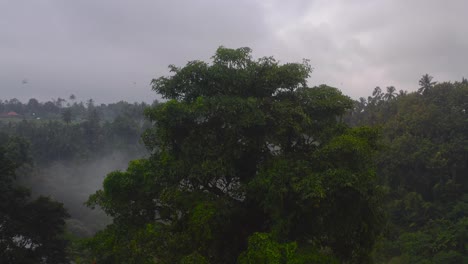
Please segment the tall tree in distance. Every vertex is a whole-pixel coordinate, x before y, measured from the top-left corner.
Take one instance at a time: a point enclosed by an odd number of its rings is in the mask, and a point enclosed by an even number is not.
[[[376,87],[375,87],[373,91],[372,96],[376,98],[381,98],[383,95],[381,88],[378,86]]]
[[[407,91],[401,90],[399,90],[397,97],[401,97],[402,96],[407,95]]]
[[[433,77],[427,74],[424,74],[419,81],[419,87],[418,91],[420,94],[424,94],[432,88],[438,82],[434,82],[432,81]]]
[[[40,104],[37,99],[33,98],[32,98],[28,101],[27,106],[29,111],[35,114],[37,114],[40,110],[41,105]]]
[[[62,113],[62,120],[67,124],[69,124],[72,120],[72,113],[70,108],[66,108]]]
[[[396,88],[393,86],[389,86],[386,88],[386,92],[387,91],[383,97],[385,100],[389,101],[395,99],[397,95],[396,92]]]
[[[89,101],[88,99],[88,104],[86,120],[83,125],[84,127],[84,134],[89,147],[94,150],[98,149],[101,142],[101,129],[100,122],[101,120],[99,114],[97,110],[93,105],[92,99],[90,99]]]

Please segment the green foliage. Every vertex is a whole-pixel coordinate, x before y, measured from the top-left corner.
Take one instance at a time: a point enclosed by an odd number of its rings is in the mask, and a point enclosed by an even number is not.
[[[21,137],[31,144],[31,157],[36,164],[42,167],[56,161],[64,162],[72,160],[76,163],[96,158],[117,150],[133,153],[145,153],[144,147],[139,139],[147,123],[143,121],[143,105],[130,105],[120,101],[120,103],[86,109],[81,109],[82,113],[74,113],[78,110],[73,107],[63,109],[62,115],[63,123],[61,119],[35,120],[27,117],[14,123],[10,121],[7,125],[0,122],[0,131],[13,136]],[[104,123],[100,116],[113,118]]]
[[[147,130],[143,138],[152,155],[147,159],[132,162],[126,172],[111,172],[104,181],[103,188],[90,197],[88,205],[99,206],[114,219],[114,223],[90,240],[89,246],[98,263],[228,263],[256,261],[286,263],[283,258],[290,259],[289,263],[310,263],[313,259],[320,263],[334,263],[332,259],[352,263],[367,263],[371,249],[379,233],[382,216],[379,203],[380,195],[375,179],[374,155],[378,148],[378,132],[368,128],[349,129],[340,119],[352,105],[352,101],[335,88],[324,85],[312,88],[306,87],[306,80],[312,70],[308,62],[281,64],[271,57],[253,60],[250,48],[230,49],[220,47],[209,63],[194,60],[183,67],[169,66],[173,75],[152,80],[153,89],[169,100],[146,110],[146,115],[155,126]],[[321,254],[318,249],[326,249],[328,253]],[[256,252],[258,246],[265,254]]]
[[[16,184],[16,170],[21,167],[23,163],[29,161],[28,152],[28,146],[24,141],[17,138],[10,138],[0,133],[0,253],[0,263],[68,263],[68,259],[66,253],[66,247],[67,243],[63,236],[65,224],[65,219],[69,216],[62,204],[51,200],[52,199],[42,196],[32,201],[28,190]]]
[[[468,183],[466,175],[468,175],[468,127],[467,118],[468,86],[465,81],[452,83],[447,82],[437,83],[432,81],[432,77],[426,74],[419,80],[420,88],[418,93],[402,93],[392,100],[387,99],[379,90],[375,90],[373,97],[356,103],[355,109],[347,119],[350,124],[378,125],[382,131],[384,147],[378,154],[378,171],[379,179],[388,189],[386,206],[388,214],[388,221],[384,236],[378,244],[374,257],[378,262],[399,263],[464,263],[468,261],[466,232],[464,225],[468,211]]]
[[[325,264],[331,264],[340,263],[337,259],[323,252],[310,248],[299,253],[297,242],[283,243],[279,243],[273,239],[271,235],[266,233],[254,233],[248,240],[248,249],[239,256],[238,264],[257,264],[255,263],[264,264],[304,264],[308,263]]]
[[[62,118],[65,123],[68,124],[72,121],[72,112],[70,108],[65,109],[62,113]]]

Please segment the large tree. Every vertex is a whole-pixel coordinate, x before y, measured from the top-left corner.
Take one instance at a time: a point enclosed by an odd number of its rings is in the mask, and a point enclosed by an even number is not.
[[[155,125],[144,134],[144,142],[151,151],[150,158],[131,162],[127,171],[109,173],[103,184],[103,189],[90,197],[89,205],[102,207],[114,219],[112,224],[88,243],[99,263],[237,263],[257,263],[262,260],[271,263],[331,263],[333,258],[356,263],[365,263],[379,230],[381,218],[378,202],[379,191],[375,184],[373,155],[377,147],[377,135],[374,130],[363,128],[351,129],[341,122],[341,117],[352,105],[352,100],[336,89],[325,85],[308,89],[306,81],[312,71],[309,62],[280,64],[272,56],[253,60],[250,48],[230,49],[219,47],[211,63],[192,61],[183,67],[169,66],[173,75],[152,80],[153,89],[169,101],[146,110],[146,114]]]

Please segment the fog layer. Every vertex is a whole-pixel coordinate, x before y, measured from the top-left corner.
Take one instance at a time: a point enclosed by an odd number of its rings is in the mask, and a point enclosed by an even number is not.
[[[125,170],[130,160],[141,158],[141,155],[116,151],[108,155],[97,159],[80,162],[73,161],[65,162],[55,162],[51,165],[44,168],[39,168],[32,177],[22,179],[23,184],[30,188],[34,196],[42,195],[49,196],[58,201],[63,202],[71,217],[68,221],[68,227],[69,231],[78,236],[89,236],[101,229],[110,223],[111,219],[105,215],[103,211],[98,208],[94,209],[87,208],[84,203],[92,193],[101,188],[104,178],[109,172],[117,170]]]

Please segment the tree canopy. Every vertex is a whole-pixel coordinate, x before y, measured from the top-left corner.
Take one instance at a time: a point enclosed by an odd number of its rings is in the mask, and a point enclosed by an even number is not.
[[[256,263],[260,260],[266,263],[308,263],[314,258],[319,264],[342,260],[354,263],[368,263],[371,249],[379,233],[382,214],[379,204],[380,191],[375,180],[374,154],[378,148],[378,132],[369,128],[349,128],[340,119],[353,105],[353,101],[335,88],[324,85],[309,88],[306,81],[312,71],[308,62],[281,64],[272,57],[253,59],[249,48],[231,49],[220,47],[212,58],[212,62],[190,61],[183,67],[169,66],[172,75],[152,80],[153,89],[169,101],[146,110],[146,115],[155,125],[142,136],[151,154],[149,158],[131,162],[127,171],[112,172],[104,179],[103,188],[90,197],[88,205],[101,207],[112,217],[114,222],[88,243],[98,263]],[[257,247],[261,247],[268,256],[256,256]]]
[[[16,182],[16,171],[20,166],[29,161],[28,154],[28,146],[26,142],[20,139],[8,137],[0,133],[0,253],[0,262],[3,263],[68,263],[68,258],[66,252],[67,241],[63,236],[65,225],[65,219],[69,216],[61,203],[54,201],[47,197],[40,197],[34,200],[30,198],[29,192],[26,188],[19,186]]]
[[[388,218],[384,237],[378,244],[375,256],[376,261],[387,263],[468,263],[468,177],[468,120],[467,116],[468,86],[465,78],[460,82],[432,82],[432,77],[426,74],[419,81],[421,88],[418,92],[408,93],[402,92],[394,100],[385,95],[382,99],[375,96],[357,103],[349,121],[355,125],[372,124],[380,127],[382,132],[382,142],[385,146],[378,154],[378,169],[379,181],[388,188],[386,207]]]

